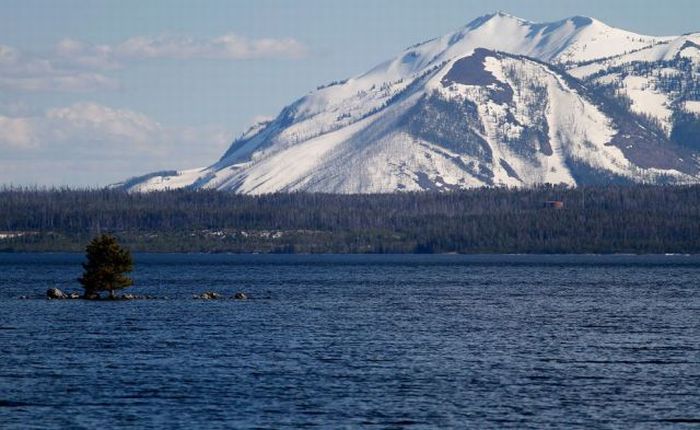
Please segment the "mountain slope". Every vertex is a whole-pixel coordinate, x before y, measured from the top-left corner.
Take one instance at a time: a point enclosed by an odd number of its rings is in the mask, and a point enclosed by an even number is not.
[[[250,194],[297,191],[360,193],[462,188],[482,186],[525,186],[548,182],[572,184],[596,182],[695,182],[699,171],[694,153],[671,143],[667,134],[657,132],[623,108],[601,96],[595,85],[585,86],[562,70],[609,59],[670,44],[669,39],[640,36],[610,27],[590,18],[577,17],[550,24],[535,24],[501,13],[480,18],[454,33],[415,46],[359,77],[320,88],[285,108],[275,120],[255,126],[234,143],[218,162],[207,168],[152,174],[121,184],[128,189],[141,191],[186,187],[227,189]]]
[[[682,145],[700,150],[700,135],[687,135],[686,131],[689,126],[700,130],[700,33],[681,36],[667,42],[626,54],[573,66],[568,72],[613,97],[622,98],[628,102],[631,111],[645,116],[653,120],[653,124],[673,140]]]

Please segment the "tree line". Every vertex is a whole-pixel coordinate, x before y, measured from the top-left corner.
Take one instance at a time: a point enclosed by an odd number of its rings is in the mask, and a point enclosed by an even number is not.
[[[0,194],[0,251],[80,251],[88,240],[102,233],[112,233],[133,251],[182,252],[243,252],[436,253],[700,253],[700,186],[621,186],[571,188],[560,186],[543,186],[531,189],[487,188],[440,193],[431,192],[364,195],[345,195],[300,193],[247,196],[212,190],[180,190],[146,193],[132,193],[108,189],[71,189],[1,188]],[[547,201],[562,201],[563,209],[546,205]]]

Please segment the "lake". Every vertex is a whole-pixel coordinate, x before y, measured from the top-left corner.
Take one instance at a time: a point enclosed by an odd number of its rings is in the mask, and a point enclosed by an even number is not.
[[[367,256],[203,255],[137,254],[132,293],[168,297],[157,300],[121,302],[49,301],[42,297],[49,286],[78,291],[81,254],[0,254],[0,427],[5,429],[50,428],[424,428],[689,428],[700,421],[700,256],[467,256],[447,255]],[[191,296],[211,289],[229,297],[239,290],[250,294],[250,301],[200,301]]]

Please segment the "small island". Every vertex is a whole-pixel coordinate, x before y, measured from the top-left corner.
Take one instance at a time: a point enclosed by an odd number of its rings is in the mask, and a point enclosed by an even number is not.
[[[47,289],[47,299],[76,299],[81,298],[89,300],[102,300],[101,292],[108,292],[108,299],[113,300],[120,299],[132,299],[138,297],[132,295],[116,296],[115,291],[124,289],[133,285],[133,280],[125,274],[133,272],[133,259],[129,250],[121,246],[116,237],[108,234],[102,234],[91,241],[86,248],[86,262],[82,264],[85,272],[78,280],[85,290],[83,296],[75,292],[67,294],[56,288]]]
[[[133,271],[134,265],[131,253],[128,249],[121,246],[115,236],[108,234],[102,234],[94,239],[86,246],[86,262],[82,264],[84,271],[83,275],[78,279],[84,290],[83,294],[76,292],[66,293],[57,288],[49,288],[46,293],[47,299],[52,300],[78,299],[95,300],[122,300],[155,299],[159,297],[148,295],[139,295],[129,294],[117,295],[116,291],[133,286],[134,282],[127,274]],[[225,298],[221,293],[210,291],[192,296],[196,300],[217,300]],[[232,294],[231,299],[239,301],[249,300],[248,294],[241,291]],[[104,299],[100,293],[107,291],[109,295]]]

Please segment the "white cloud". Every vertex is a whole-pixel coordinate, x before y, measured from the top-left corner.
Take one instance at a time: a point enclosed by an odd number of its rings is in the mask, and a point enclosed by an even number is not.
[[[0,115],[0,182],[84,185],[87,178],[99,178],[101,185],[157,170],[190,167],[194,164],[206,165],[216,160],[231,142],[233,134],[219,127],[212,126],[194,127],[173,127],[165,126],[143,114],[126,109],[117,109],[90,102],[82,102],[63,107],[54,108],[37,115],[16,117]],[[34,166],[52,166],[40,168],[16,169],[19,165]]]
[[[18,118],[8,117],[0,115],[0,149],[4,145],[10,148],[15,148],[24,149],[36,147],[37,143],[32,126],[31,120],[24,118]]]
[[[119,86],[118,81],[100,74],[92,73],[76,73],[71,75],[53,74],[48,74],[36,76],[4,76],[0,77],[0,88],[13,91],[32,92],[87,92],[99,90],[116,90]]]
[[[161,137],[168,132],[158,123],[144,115],[130,110],[122,109],[115,109],[94,103],[79,103],[66,107],[50,109],[42,119],[50,128],[50,133],[55,140],[63,140],[64,136],[57,137],[57,133],[68,135],[71,139],[91,145],[97,142],[127,142],[131,145],[148,149],[156,148],[162,142]]]
[[[120,87],[118,82],[104,73],[135,62],[154,59],[195,60],[199,59],[235,61],[261,59],[299,59],[308,55],[308,47],[293,38],[278,39],[274,38],[251,39],[233,34],[227,34],[216,38],[200,39],[184,36],[167,35],[154,37],[146,36],[133,37],[116,44],[93,44],[73,39],[64,39],[58,42],[52,53],[45,55],[32,55],[6,45],[0,45],[0,89],[21,92],[85,92],[101,90],[115,90]]]
[[[112,47],[105,45],[95,45],[89,44],[76,40],[67,38],[60,41],[55,48],[55,53],[58,59],[71,64],[93,69],[104,70],[114,69],[120,67],[119,63],[114,57],[114,53]]]
[[[93,71],[78,68],[70,64],[64,64],[56,58],[45,58],[24,53],[12,47],[0,44],[0,89],[25,92],[49,91],[64,92],[82,92],[93,91],[102,89],[111,90],[118,88],[118,84],[114,79]]]
[[[269,38],[251,39],[236,35],[232,33],[209,39],[198,39],[190,37],[169,35],[153,37],[142,36],[134,37],[115,45],[94,45],[71,39],[64,39],[56,46],[56,53],[60,57],[83,65],[104,68],[112,68],[125,61],[148,59],[176,59],[180,60],[197,59],[241,60],[271,58],[298,59],[307,55],[308,49],[304,44],[292,38],[280,39]]]

